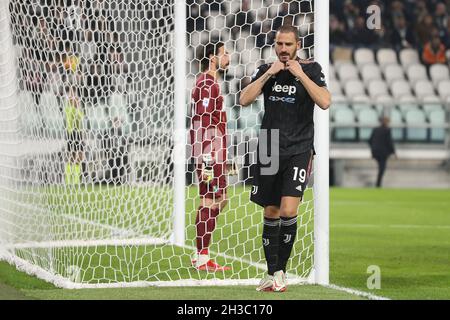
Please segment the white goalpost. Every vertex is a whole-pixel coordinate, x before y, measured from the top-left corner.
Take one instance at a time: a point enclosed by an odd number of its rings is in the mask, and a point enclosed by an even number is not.
[[[314,116],[315,128],[315,147],[317,150],[317,156],[315,160],[314,187],[315,200],[314,205],[315,214],[314,225],[315,241],[314,254],[315,258],[314,279],[315,283],[325,285],[329,285],[329,111],[319,110],[316,108]],[[328,84],[329,64],[329,1],[315,1],[315,25],[319,27],[315,29],[314,35],[315,43],[315,60],[319,62],[323,68],[323,72]]]
[[[151,286],[256,285],[266,271],[261,239],[263,210],[249,200],[259,124],[264,111],[261,98],[245,109],[238,105],[240,91],[260,64],[274,59],[273,44],[274,29],[283,24],[293,24],[299,28],[303,47],[299,54],[304,59],[311,58],[319,62],[328,79],[328,1],[237,0],[139,0],[129,1],[105,0],[6,0],[0,2],[0,258],[22,270],[64,288],[97,288]],[[189,141],[189,128],[192,115],[190,93],[200,72],[197,54],[204,44],[218,40],[224,42],[231,56],[230,68],[220,81],[228,120],[229,158],[239,162],[237,175],[228,176],[228,206],[220,213],[209,251],[220,264],[230,266],[232,270],[218,273],[200,272],[191,267],[191,257],[195,250],[195,217],[199,202],[197,184]],[[329,187],[328,159],[329,135],[328,112],[315,108],[315,160],[312,180],[299,211],[297,239],[287,269],[289,284],[315,283],[329,285]]]

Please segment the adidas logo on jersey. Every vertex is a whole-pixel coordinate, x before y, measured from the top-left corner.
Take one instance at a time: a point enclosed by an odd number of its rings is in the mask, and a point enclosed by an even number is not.
[[[272,86],[272,91],[275,92],[279,93],[283,92],[284,93],[288,93],[288,95],[293,95],[295,94],[297,90],[296,86],[290,85],[292,86],[286,85],[279,85],[276,81],[273,87]]]

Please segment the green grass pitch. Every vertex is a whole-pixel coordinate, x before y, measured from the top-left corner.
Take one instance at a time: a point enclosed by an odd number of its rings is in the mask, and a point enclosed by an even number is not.
[[[450,236],[450,190],[418,190],[332,189],[330,203],[330,280],[334,284],[394,299],[450,299]],[[285,294],[262,294],[255,291],[253,286],[233,287],[97,289],[70,290],[58,289],[47,283],[19,272],[4,262],[0,262],[0,299],[10,298],[43,299],[355,299],[359,297],[318,286],[291,286]],[[92,270],[84,278],[129,280],[136,276],[149,278],[149,280],[162,280],[180,275],[161,272],[155,279],[149,277],[156,270],[146,264],[157,256],[144,256],[140,264],[124,265],[123,269],[129,272],[118,275],[108,268]],[[261,209],[247,208],[247,212],[254,212],[253,218],[240,220],[255,225],[255,229],[249,228],[245,234],[228,239],[237,243],[215,243],[215,249],[237,247],[237,254],[252,255],[253,259],[262,259],[261,250],[250,250],[235,245],[244,238],[248,242],[256,233],[261,221]],[[111,249],[104,247],[90,253],[87,248],[77,252],[77,264],[88,264],[97,258],[103,266],[127,262],[119,257],[132,254],[140,255],[139,249],[121,253],[115,252],[116,261],[109,259]],[[248,191],[234,190],[237,195],[229,205],[225,220],[228,226],[222,226],[222,232],[233,232],[231,220],[243,214],[239,209],[247,198]],[[371,265],[379,266],[381,273],[381,289],[368,289],[366,283],[370,275],[367,270]],[[128,202],[118,210],[121,205],[118,201],[116,205],[107,205],[111,209],[110,223],[119,212],[126,212],[134,205]],[[189,263],[189,255],[182,249],[178,258],[166,259],[169,265]],[[261,276],[260,270],[246,266],[238,276]],[[186,268],[180,268],[180,272],[193,278],[203,279],[208,277]],[[51,196],[48,200],[56,209],[68,203]],[[61,248],[60,260],[69,259],[70,255]],[[152,254],[159,254],[164,258],[164,250],[146,251]],[[197,204],[193,200],[186,205],[188,212]],[[138,274],[144,264],[149,275]],[[235,271],[240,267],[239,262],[231,261]],[[299,272],[309,269],[307,262]],[[187,235],[192,237],[194,229],[190,228]],[[195,217],[187,215],[187,223]],[[195,190],[190,189],[189,194],[195,195]],[[309,230],[307,226],[303,233],[308,234]],[[85,208],[88,215],[92,208]],[[89,230],[89,232],[102,232],[99,230]],[[308,261],[307,255],[300,259]],[[131,225],[139,221],[129,221]],[[64,208],[65,213],[72,209]]]

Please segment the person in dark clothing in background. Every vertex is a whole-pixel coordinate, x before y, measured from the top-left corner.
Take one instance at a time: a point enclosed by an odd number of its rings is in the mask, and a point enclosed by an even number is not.
[[[381,120],[381,125],[373,130],[370,139],[368,140],[371,149],[372,157],[377,161],[378,165],[378,173],[376,185],[377,187],[381,187],[382,179],[386,168],[386,164],[389,157],[392,153],[396,157],[392,138],[391,133],[389,126],[390,119],[387,117],[383,117]]]

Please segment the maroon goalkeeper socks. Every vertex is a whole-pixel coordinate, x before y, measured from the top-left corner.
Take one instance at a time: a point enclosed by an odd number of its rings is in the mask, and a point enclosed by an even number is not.
[[[219,213],[219,209],[212,209],[200,206],[198,210],[196,221],[196,225],[197,235],[196,239],[197,247],[197,251],[201,252],[208,249],[210,242],[212,233],[216,226],[216,220]]]

